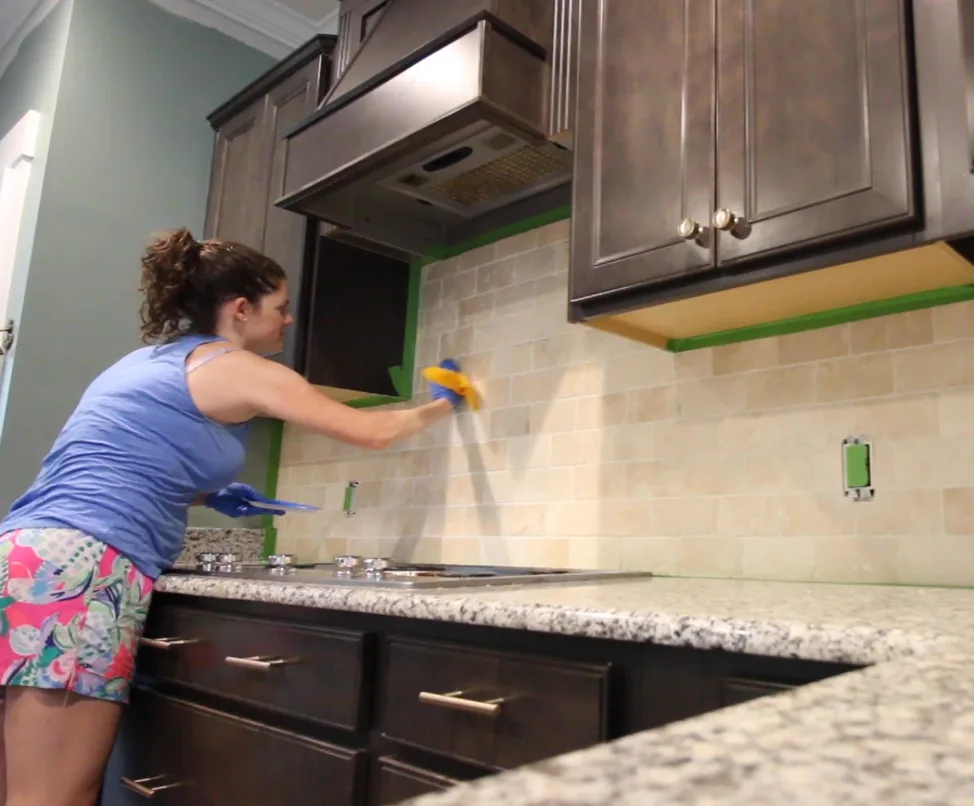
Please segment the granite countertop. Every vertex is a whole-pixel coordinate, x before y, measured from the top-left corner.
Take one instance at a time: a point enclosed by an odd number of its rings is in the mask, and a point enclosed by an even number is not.
[[[869,665],[867,669],[601,745],[413,801],[416,806],[584,806],[599,804],[849,804],[974,804],[974,592],[959,590],[656,578],[644,580],[413,592],[175,576],[161,578],[158,591],[252,600],[595,637]]]

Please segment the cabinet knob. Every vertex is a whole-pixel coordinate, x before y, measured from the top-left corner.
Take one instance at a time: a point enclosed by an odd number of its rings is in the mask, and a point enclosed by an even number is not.
[[[699,238],[703,232],[703,227],[694,218],[686,217],[680,223],[678,229],[678,234],[685,240],[691,241]]]
[[[722,231],[729,231],[733,229],[739,220],[738,216],[728,209],[724,208],[718,208],[713,215],[712,222],[714,227]]]

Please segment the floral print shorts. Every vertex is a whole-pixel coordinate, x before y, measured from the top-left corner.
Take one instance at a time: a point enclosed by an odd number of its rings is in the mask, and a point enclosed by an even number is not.
[[[74,529],[23,529],[0,535],[0,696],[5,685],[72,691],[77,694],[114,702],[127,702],[138,641],[145,623],[153,582],[120,553],[98,540]]]

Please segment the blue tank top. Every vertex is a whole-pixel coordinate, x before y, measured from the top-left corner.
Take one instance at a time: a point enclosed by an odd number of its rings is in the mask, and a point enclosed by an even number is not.
[[[0,526],[0,534],[21,528],[74,528],[97,538],[129,558],[143,574],[155,579],[176,560],[182,550],[189,506],[201,494],[217,490],[234,481],[244,462],[247,425],[225,426],[202,415],[189,394],[186,378],[186,357],[199,345],[220,340],[217,336],[186,336],[167,344],[139,349],[123,358],[91,383],[48,454],[32,487],[16,501]]]

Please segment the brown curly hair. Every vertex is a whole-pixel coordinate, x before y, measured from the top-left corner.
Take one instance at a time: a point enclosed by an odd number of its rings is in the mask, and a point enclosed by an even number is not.
[[[151,343],[169,340],[188,333],[214,335],[219,308],[228,301],[242,297],[252,304],[258,304],[263,297],[279,288],[286,278],[285,272],[274,260],[251,248],[234,242],[215,240],[196,241],[187,229],[181,228],[160,235],[148,246],[141,260],[141,291],[144,297],[141,309],[141,333],[143,341]]]

